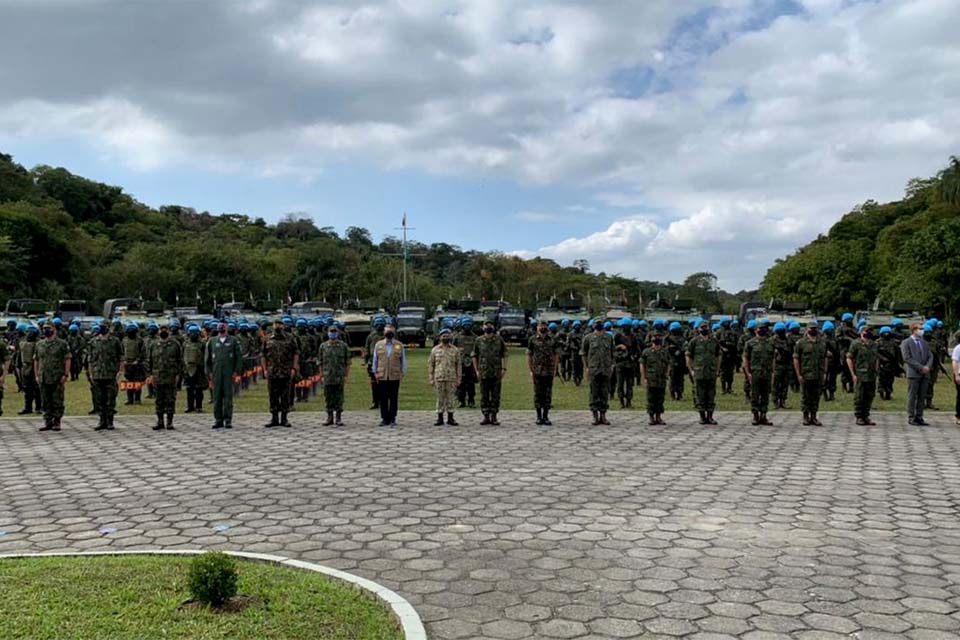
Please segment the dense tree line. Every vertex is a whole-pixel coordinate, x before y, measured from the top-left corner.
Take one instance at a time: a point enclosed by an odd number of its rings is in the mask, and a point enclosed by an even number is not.
[[[808,301],[819,313],[832,314],[871,308],[878,299],[883,309],[893,302],[912,302],[929,315],[954,319],[960,317],[960,159],[952,157],[947,167],[931,178],[910,180],[903,200],[883,204],[867,201],[844,216],[828,232],[784,259],[777,261],[768,271],[762,284],[763,296]]]
[[[83,298],[95,305],[110,297],[139,296],[190,305],[198,296],[205,305],[236,299],[325,299],[336,305],[347,300],[375,301],[390,308],[401,300],[401,241],[388,235],[377,244],[366,229],[350,227],[341,235],[302,216],[288,215],[276,224],[238,214],[214,215],[181,206],[147,207],[117,187],[85,179],[64,169],[41,166],[28,170],[0,153],[0,297]],[[613,274],[591,273],[585,259],[567,267],[543,258],[527,260],[502,254],[467,251],[446,243],[410,244],[409,296],[434,305],[453,298],[501,299],[530,308],[552,296],[576,296],[600,310],[607,302],[626,304],[633,308],[659,297],[667,303],[678,296],[691,299],[707,312],[733,311],[750,293],[729,294],[719,290],[711,273],[692,274],[683,284],[639,281]]]

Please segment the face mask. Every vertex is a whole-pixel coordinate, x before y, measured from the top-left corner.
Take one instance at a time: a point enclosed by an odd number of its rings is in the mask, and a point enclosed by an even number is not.
[[[923,337],[926,330],[920,329],[918,331],[917,329],[916,335],[919,337]]]
[[[757,330],[758,335],[762,336],[766,336],[768,332],[766,328],[761,328]]]
[[[705,328],[703,328],[699,330],[699,333],[704,336],[708,335],[709,333],[709,329]]]
[[[394,336],[395,335],[393,331],[387,331],[384,333],[384,337],[388,340],[392,340]]]
[[[808,329],[808,335],[812,337],[817,337],[818,333],[818,330],[814,329],[810,329],[809,331]]]
[[[539,328],[538,331],[541,334],[545,334],[547,333],[547,329],[545,328]]]
[[[652,341],[652,344],[658,346],[660,346],[662,343],[662,339],[658,338],[654,338]]]
[[[602,331],[602,325],[600,324],[598,324],[594,326],[594,330],[598,332]]]
[[[99,335],[106,335],[109,333],[109,329],[106,327],[100,327],[98,331]]]
[[[168,331],[160,331],[159,334],[161,338],[161,339],[165,339],[169,337],[169,335],[170,335]]]
[[[441,337],[441,342],[445,344],[449,344],[451,341],[452,340],[448,337],[443,337],[442,339]]]
[[[872,332],[867,331],[867,332],[864,333],[864,337],[868,340],[873,340],[874,338],[874,336]]]
[[[338,337],[338,332],[334,331],[330,331],[329,333],[328,331],[328,338],[331,340],[336,340]]]
[[[492,327],[484,327],[484,333],[489,335],[490,334],[494,333],[494,328]]]
[[[227,333],[227,329],[225,328],[218,328],[218,333],[221,335],[223,335]]]
[[[47,337],[51,337],[54,333],[53,329],[49,328],[45,328],[44,331],[44,336]]]
[[[194,342],[197,342],[199,339],[199,335],[191,333],[190,336],[190,340]]]

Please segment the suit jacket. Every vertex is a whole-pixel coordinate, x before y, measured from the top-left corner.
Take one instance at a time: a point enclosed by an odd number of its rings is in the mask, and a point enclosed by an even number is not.
[[[907,378],[919,378],[929,375],[921,373],[922,368],[932,369],[934,362],[933,354],[925,340],[921,338],[919,341],[914,340],[913,335],[903,340],[901,344],[901,352],[906,370]]]

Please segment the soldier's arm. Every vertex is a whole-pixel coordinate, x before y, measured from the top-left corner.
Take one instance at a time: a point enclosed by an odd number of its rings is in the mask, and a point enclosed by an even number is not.
[[[641,359],[640,365],[641,381],[642,385],[648,386],[648,382],[647,367],[646,363]]]

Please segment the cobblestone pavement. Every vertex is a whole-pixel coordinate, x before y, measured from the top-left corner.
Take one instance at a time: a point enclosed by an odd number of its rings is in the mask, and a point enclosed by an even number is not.
[[[585,413],[558,414],[553,428],[535,427],[529,413],[504,413],[502,427],[480,427],[466,414],[460,427],[429,427],[435,414],[402,414],[399,429],[375,427],[373,414],[349,415],[347,428],[321,427],[322,414],[297,413],[294,428],[263,430],[261,417],[243,415],[232,432],[211,432],[208,421],[180,417],[177,432],[152,432],[149,418],[124,420],[116,432],[93,433],[91,420],[70,420],[61,434],[37,434],[37,421],[0,421],[0,552],[148,548],[221,548],[276,553],[336,567],[376,580],[412,601],[422,615],[431,638],[806,638],[960,638],[960,431],[946,414],[935,415],[930,428],[908,428],[898,414],[879,415],[876,428],[855,427],[849,414],[823,414],[824,428],[802,427],[796,414],[775,427],[750,427],[747,414],[722,415],[720,427],[696,426],[693,414],[672,415],[670,427],[649,427],[638,413],[612,415],[613,427],[589,427]]]

